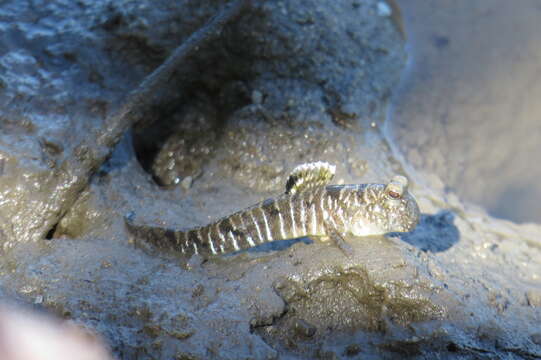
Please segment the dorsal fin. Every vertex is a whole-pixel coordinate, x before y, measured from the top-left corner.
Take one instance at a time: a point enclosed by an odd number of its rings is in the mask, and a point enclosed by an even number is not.
[[[302,164],[294,168],[290,174],[286,184],[286,194],[296,194],[313,188],[327,185],[331,181],[334,176],[336,167],[335,166],[325,162],[317,161],[319,162],[308,163]]]

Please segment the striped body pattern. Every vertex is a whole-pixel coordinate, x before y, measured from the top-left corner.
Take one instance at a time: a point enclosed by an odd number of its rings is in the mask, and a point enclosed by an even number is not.
[[[306,186],[305,180],[301,191],[295,191],[295,186],[288,182],[289,191],[273,199],[269,199],[205,226],[183,231],[178,231],[157,227],[150,229],[127,221],[129,231],[136,236],[140,234],[147,240],[160,247],[172,248],[184,254],[200,254],[204,256],[218,255],[243,250],[269,242],[309,236],[318,238],[322,241],[344,237],[348,233],[358,236],[378,235],[390,232],[403,232],[412,230],[419,221],[419,209],[414,199],[407,191],[407,179],[398,175],[388,184],[331,185]]]

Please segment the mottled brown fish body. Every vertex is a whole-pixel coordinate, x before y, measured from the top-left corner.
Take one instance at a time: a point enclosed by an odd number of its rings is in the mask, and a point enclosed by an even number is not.
[[[303,184],[302,191],[284,194],[274,199],[270,199],[205,226],[183,231],[134,224],[127,219],[128,230],[136,237],[143,238],[161,248],[171,248],[185,254],[218,255],[243,250],[269,242],[308,236],[320,238],[325,241],[330,236],[340,247],[347,233],[359,236],[379,235],[390,232],[403,232],[412,230],[419,222],[419,209],[415,200],[407,191],[407,180],[399,175],[387,184],[335,185],[314,187],[312,183]],[[291,189],[301,189],[299,186]]]
[[[275,199],[269,199],[249,208],[230,215],[206,226],[167,236],[168,240],[175,242],[174,247],[181,252],[187,254],[198,253],[204,255],[217,255],[246,249],[273,241],[291,239],[308,236],[321,237],[326,237],[330,221],[335,228],[345,232],[349,226],[347,212],[351,207],[360,204],[357,196],[363,185],[344,185],[323,187],[293,195],[285,194]]]

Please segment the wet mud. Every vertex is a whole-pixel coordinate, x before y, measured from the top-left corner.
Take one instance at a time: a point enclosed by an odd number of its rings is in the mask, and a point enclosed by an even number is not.
[[[533,154],[541,154],[541,125],[539,121],[541,88],[539,80],[541,72],[541,48],[537,37],[541,13],[538,2],[528,0],[517,4],[504,1],[481,1],[474,4],[468,1],[396,1],[402,8],[405,29],[408,35],[409,58],[408,65],[394,98],[391,113],[393,127],[390,131],[392,137],[411,164],[428,174],[436,174],[446,186],[466,200],[482,205],[494,216],[522,223],[541,222],[541,188],[538,181],[541,174],[541,166],[531,158]]]
[[[139,124],[127,133],[72,206],[45,238],[28,240],[29,229],[40,226],[34,212],[58,211],[51,185],[54,169],[92,129],[99,127],[125,94],[165,59],[168,54],[219,9],[219,2],[62,2],[8,1],[0,6],[0,27],[5,33],[0,60],[2,86],[0,124],[0,298],[80,322],[101,335],[114,356],[124,359],[339,359],[448,358],[452,359],[541,358],[541,226],[521,225],[491,217],[483,208],[465,202],[433,176],[422,174],[385,132],[387,104],[403,73],[407,57],[396,6],[377,1],[323,2],[254,2],[241,18],[224,29],[220,39],[206,45],[167,81]],[[321,160],[337,165],[336,183],[386,182],[395,174],[408,175],[423,214],[419,225],[412,233],[347,239],[355,254],[348,258],[335,245],[313,241],[292,241],[205,260],[196,256],[189,259],[131,239],[123,219],[134,214],[142,222],[165,227],[187,228],[204,224],[284,191],[287,173],[300,163]]]

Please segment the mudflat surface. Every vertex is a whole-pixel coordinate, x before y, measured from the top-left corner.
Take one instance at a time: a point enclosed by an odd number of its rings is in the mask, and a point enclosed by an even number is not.
[[[482,205],[494,216],[522,223],[541,222],[541,189],[538,180],[541,175],[541,166],[534,159],[541,151],[541,124],[539,117],[541,106],[538,100],[541,95],[541,46],[538,38],[541,8],[538,2],[529,0],[516,3],[500,1],[397,1],[402,10],[404,25],[408,38],[409,62],[400,86],[395,93],[391,113],[392,123],[391,136],[411,163],[418,169],[438,176],[445,185],[468,201]]]
[[[403,124],[386,123],[387,102],[396,91],[401,74],[412,74],[399,24],[405,23],[407,41],[412,9],[404,5],[404,22],[396,8],[377,1],[326,3],[315,1],[298,4],[271,1],[253,6],[223,33],[223,38],[204,48],[166,84],[143,121],[124,138],[69,211],[45,239],[29,241],[35,211],[56,211],[49,187],[53,171],[87,133],[101,125],[106,114],[118,106],[121,98],[220,7],[218,2],[117,2],[7,1],[0,6],[0,27],[5,32],[0,60],[3,105],[0,119],[0,239],[2,247],[0,266],[0,298],[17,302],[86,324],[104,337],[113,355],[123,359],[284,359],[307,358],[331,359],[368,358],[532,359],[541,357],[541,226],[521,225],[489,216],[485,210],[462,200],[433,169],[411,160],[407,151],[401,153]],[[282,192],[288,172],[299,163],[322,160],[337,165],[336,183],[386,182],[395,174],[406,174],[424,215],[414,232],[383,237],[347,238],[356,254],[349,259],[330,243],[288,242],[203,261],[199,258],[186,259],[133,241],[125,230],[124,216],[131,213],[147,222],[164,226],[187,227],[203,224]],[[427,127],[408,128],[408,140],[426,135]]]

